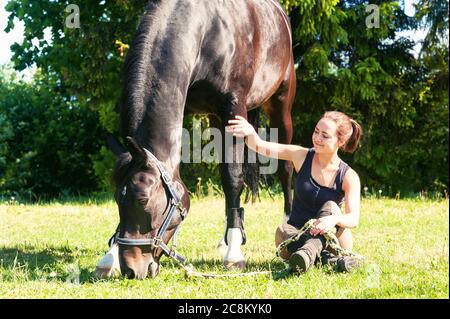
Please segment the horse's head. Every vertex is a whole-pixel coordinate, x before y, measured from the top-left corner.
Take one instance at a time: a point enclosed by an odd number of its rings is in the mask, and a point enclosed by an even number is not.
[[[163,223],[170,210],[171,193],[163,181],[156,159],[146,150],[140,146],[131,138],[126,138],[126,149],[115,138],[109,137],[109,146],[118,157],[114,171],[114,181],[116,186],[115,199],[118,205],[120,217],[119,248],[119,257],[121,272],[129,278],[135,278],[142,279],[146,278],[149,271],[153,279],[159,272],[159,262],[162,252],[161,248],[156,244],[152,244],[152,240],[156,239],[160,232]],[[167,229],[161,237],[163,243],[167,243],[173,235],[176,228],[182,220],[182,215],[179,209],[174,210],[173,218],[169,221]],[[179,197],[184,208],[188,209],[189,201],[187,190],[178,177],[172,181],[171,186]]]

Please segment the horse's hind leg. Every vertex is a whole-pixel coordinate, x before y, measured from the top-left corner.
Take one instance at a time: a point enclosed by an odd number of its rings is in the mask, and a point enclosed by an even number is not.
[[[270,128],[278,128],[278,143],[287,144],[291,143],[293,134],[291,113],[292,105],[295,95],[295,71],[293,65],[288,71],[284,80],[275,94],[263,105],[263,109],[269,117],[270,121]],[[290,215],[292,204],[292,196],[291,185],[293,169],[292,163],[291,161],[279,160],[277,171],[277,175],[280,181],[280,182],[284,196],[284,212],[286,217]]]

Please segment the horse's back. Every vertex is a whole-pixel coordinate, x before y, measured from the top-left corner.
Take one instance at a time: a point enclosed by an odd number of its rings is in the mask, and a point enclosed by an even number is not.
[[[251,107],[260,105],[275,92],[285,77],[292,59],[291,38],[289,22],[282,8],[273,0],[251,0],[215,1],[199,0],[196,5],[203,6],[208,18],[207,26],[204,30],[200,55],[201,59],[196,69],[195,80],[208,80],[221,92],[241,92],[245,95],[247,107]]]
[[[251,108],[262,104],[278,89],[292,63],[291,39],[288,19],[282,8],[273,0],[165,0],[150,2],[128,54],[125,67],[126,91],[128,95],[127,107],[139,110],[139,115],[145,114],[144,109],[147,102],[164,103],[166,95],[170,95],[173,104],[181,105],[186,97],[189,110],[189,104],[209,103],[204,98],[221,102],[224,96],[240,99],[239,103]],[[195,112],[202,112],[206,107],[197,105]],[[145,91],[146,87],[152,87],[152,91]],[[214,112],[214,106],[207,111]]]

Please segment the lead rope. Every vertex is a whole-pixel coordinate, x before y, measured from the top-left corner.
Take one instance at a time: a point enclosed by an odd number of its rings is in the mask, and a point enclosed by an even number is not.
[[[284,241],[277,246],[275,254],[276,256],[269,262],[269,270],[270,268],[270,264],[277,258],[282,260],[286,267],[282,270],[276,270],[260,271],[232,274],[221,274],[205,273],[196,271],[193,265],[186,262],[183,263],[176,259],[172,258],[182,267],[185,272],[185,277],[188,278],[196,277],[209,278],[224,278],[263,275],[281,274],[288,271],[288,264],[280,256],[281,250],[291,243],[298,240],[305,232],[313,228],[315,219],[311,219],[293,236]],[[363,257],[349,250],[343,249],[340,245],[338,240],[332,230],[331,230],[323,234],[326,240],[328,246],[336,251],[338,257],[351,256],[361,260],[363,259]]]
[[[340,246],[339,241],[333,231],[334,230],[329,230],[323,234],[326,240],[326,246],[332,248],[336,253],[338,257],[350,256],[362,260],[363,258],[362,256],[350,250],[346,250]],[[297,234],[291,237],[284,241],[277,247],[276,254],[277,257],[281,258],[280,255],[282,249],[286,248],[286,246],[295,241],[299,240],[302,235],[307,231],[313,228],[316,219],[311,219],[299,230]]]

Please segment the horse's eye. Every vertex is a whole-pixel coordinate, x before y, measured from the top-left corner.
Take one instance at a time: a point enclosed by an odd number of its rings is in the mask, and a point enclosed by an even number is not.
[[[138,201],[139,204],[144,207],[148,204],[149,199],[147,198],[139,198]]]

